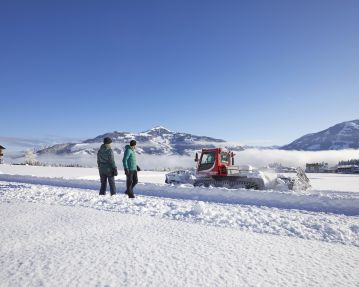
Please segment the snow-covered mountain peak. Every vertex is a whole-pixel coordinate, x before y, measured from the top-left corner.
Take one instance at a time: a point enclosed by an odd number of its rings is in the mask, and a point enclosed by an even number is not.
[[[345,135],[354,131],[355,130],[359,130],[359,121],[358,123],[355,121],[351,121],[349,122],[345,122],[341,127],[341,132],[340,130],[339,134]]]
[[[308,134],[294,141],[290,144],[282,147],[282,149],[291,150],[332,150],[349,149],[347,148],[355,149],[359,149],[359,120],[354,120],[337,124],[325,130],[321,131],[317,133]]]
[[[141,133],[143,134],[147,134],[155,136],[159,136],[167,134],[172,134],[174,133],[170,130],[162,126],[156,126],[148,130]]]
[[[75,154],[80,153],[84,154],[95,155],[102,142],[105,137],[110,137],[113,141],[114,152],[118,154],[122,153],[123,147],[133,139],[137,141],[138,151],[144,154],[167,155],[191,155],[199,149],[220,146],[225,146],[227,142],[223,140],[204,136],[199,136],[186,133],[173,132],[162,126],[157,126],[142,133],[120,132],[117,131],[103,134],[91,139],[89,139],[79,143],[70,143],[58,145],[38,151],[39,154],[55,154],[59,155],[66,154]],[[232,150],[236,150],[235,146]]]

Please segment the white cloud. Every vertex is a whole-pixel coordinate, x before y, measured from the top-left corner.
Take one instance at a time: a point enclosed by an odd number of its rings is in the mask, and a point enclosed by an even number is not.
[[[277,162],[287,166],[298,166],[305,167],[305,163],[320,162],[328,162],[330,166],[336,165],[340,160],[359,159],[359,150],[320,151],[296,151],[274,150],[246,149],[248,150],[236,152],[235,161],[235,165],[249,164],[255,167],[262,167],[272,163]],[[153,155],[139,154],[137,157],[138,164],[142,169],[151,170],[175,169],[180,168],[195,168],[194,156],[162,155]],[[96,155],[77,155],[43,155],[36,157],[40,162],[52,164],[77,164],[88,167],[97,167]],[[122,170],[122,156],[115,155],[115,160],[118,167]],[[16,162],[21,162],[22,159],[17,159]]]
[[[319,162],[328,162],[330,166],[336,165],[339,161],[344,160],[355,159],[359,159],[359,150],[355,150],[347,149],[349,150],[317,151],[296,151],[274,150],[270,150],[248,149],[248,150],[237,152],[235,160],[236,160],[236,164],[249,164],[258,167],[265,166],[270,163],[277,162],[281,163],[286,166],[299,166],[304,167],[306,163]]]
[[[79,140],[73,138],[53,136],[49,136],[41,138],[30,138],[12,137],[0,136],[0,144],[4,146],[8,150],[6,151],[18,155],[24,152],[25,150],[33,148],[43,148],[47,146],[51,146],[58,143],[70,142],[75,141],[77,142]]]

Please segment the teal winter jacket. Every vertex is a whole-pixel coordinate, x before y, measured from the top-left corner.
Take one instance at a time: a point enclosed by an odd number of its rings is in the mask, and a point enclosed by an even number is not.
[[[112,150],[110,146],[108,145],[102,144],[97,154],[97,160],[99,171],[101,174],[105,174],[109,176],[113,174],[114,169],[117,169],[114,159],[114,155]]]
[[[131,145],[126,145],[124,154],[123,159],[123,165],[124,169],[127,169],[131,171],[136,171],[137,169],[136,153],[135,152],[130,146]]]

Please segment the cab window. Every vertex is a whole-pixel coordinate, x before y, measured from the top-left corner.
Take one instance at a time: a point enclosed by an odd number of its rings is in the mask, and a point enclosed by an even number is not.
[[[207,153],[202,155],[201,164],[213,164],[215,160],[215,154],[214,152],[212,153]]]
[[[220,154],[221,158],[221,162],[228,163],[229,163],[229,154],[226,152],[221,152]]]
[[[215,152],[209,152],[211,153],[206,153],[202,154],[201,160],[198,169],[198,171],[204,170],[208,170],[209,169],[214,165],[215,161]]]

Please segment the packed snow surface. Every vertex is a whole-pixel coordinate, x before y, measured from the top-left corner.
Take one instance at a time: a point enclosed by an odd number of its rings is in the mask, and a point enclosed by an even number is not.
[[[1,264],[0,281],[2,286],[354,286],[359,279],[358,272],[359,255],[356,247],[331,244],[321,242],[246,232],[231,228],[221,228],[178,221],[169,221],[147,216],[136,216],[120,213],[102,211],[86,208],[76,208],[58,205],[21,203],[15,201],[8,203],[0,203],[0,217],[9,219],[1,223],[1,237],[2,241],[0,259]]]
[[[234,191],[223,188],[197,188],[187,185],[172,186],[163,184],[164,173],[140,172],[139,176],[141,181],[135,189],[136,199],[130,200],[123,194],[125,186],[123,174],[116,182],[118,194],[114,196],[98,196],[99,183],[97,169],[9,166],[3,165],[0,169],[0,234],[0,286],[359,286],[359,192],[334,190],[334,184],[330,190],[313,189],[308,191],[287,192],[274,190],[260,191],[239,189]]]

